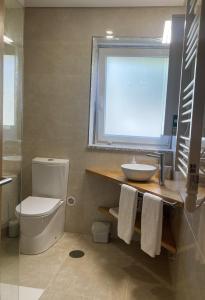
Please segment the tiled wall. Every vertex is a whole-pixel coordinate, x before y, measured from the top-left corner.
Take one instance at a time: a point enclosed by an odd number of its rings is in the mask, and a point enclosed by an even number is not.
[[[87,150],[88,130],[91,52],[91,44],[92,36],[104,36],[107,29],[112,29],[116,35],[125,36],[152,37],[161,37],[163,33],[164,21],[171,18],[171,14],[182,13],[183,9],[179,8],[99,8],[86,9],[26,9],[25,20],[25,76],[23,154],[24,158],[23,169],[23,194],[27,197],[31,192],[31,159],[36,156],[50,157],[69,158],[71,166],[70,170],[68,194],[74,195],[77,199],[77,206],[67,209],[66,220],[66,230],[77,232],[89,232],[92,220],[103,217],[97,213],[97,205],[112,204],[118,201],[119,188],[101,179],[92,177],[85,174],[85,167],[95,165],[106,167],[119,168],[122,163],[130,160],[132,154],[95,151]]]
[[[158,37],[162,35],[164,20],[169,19],[172,14],[182,13],[182,9],[174,8],[133,8],[123,9],[26,9],[25,28],[25,78],[24,109],[23,166],[23,194],[27,197],[31,192],[31,159],[36,156],[69,158],[71,165],[70,171],[68,195],[74,195],[77,199],[77,205],[73,207],[68,207],[66,213],[66,230],[77,232],[89,232],[92,221],[103,217],[97,212],[98,205],[116,205],[119,195],[119,187],[103,180],[85,174],[85,167],[95,165],[104,167],[119,168],[120,164],[131,159],[132,154],[95,151],[86,150],[87,141],[89,110],[89,96],[91,49],[91,39],[93,35],[103,36],[106,29],[112,29],[116,35]],[[200,300],[205,298],[205,212],[202,208],[192,215],[187,214],[182,211],[175,210],[175,218],[174,223],[179,251],[176,257],[170,259],[170,269],[166,271],[170,276],[169,280],[170,286],[176,289],[171,299]]]
[[[3,126],[2,151],[2,172],[3,176],[13,177],[13,182],[10,184],[2,187],[2,208],[1,219],[2,227],[7,227],[10,219],[15,217],[15,209],[20,199],[21,183],[21,147],[22,125],[22,83],[23,77],[22,73],[23,69],[23,39],[24,17],[24,10],[17,0],[10,0],[5,2],[4,34],[14,41],[11,45],[4,44],[4,55],[11,54],[15,56],[16,64],[16,73],[15,82],[16,86],[15,93],[15,103],[14,105],[15,123],[13,127]],[[3,102],[3,109],[7,98],[5,98]],[[10,108],[12,111],[12,104],[10,104]]]
[[[167,271],[171,274],[171,284],[175,289],[175,295],[174,299],[179,300],[183,299],[186,300],[200,300],[205,299],[205,208],[203,207],[192,214],[185,212],[176,210],[175,215],[175,219],[174,221],[178,252],[176,256],[170,259],[170,270]]]

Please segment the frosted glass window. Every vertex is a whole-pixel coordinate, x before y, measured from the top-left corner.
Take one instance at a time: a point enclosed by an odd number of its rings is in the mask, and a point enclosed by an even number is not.
[[[106,100],[105,111],[105,134],[112,135],[136,136],[147,137],[159,137],[163,134],[166,93],[168,70],[168,58],[164,57],[110,57],[108,56],[106,60]]]
[[[158,39],[113,37],[112,39],[100,38],[93,38],[93,44],[91,82],[89,141],[89,146],[101,146],[132,149],[161,150],[170,148],[170,136],[164,135],[164,126],[167,91],[169,56],[169,46],[165,45]]]
[[[4,55],[4,59],[3,64],[4,65],[3,70],[3,125],[8,126],[14,126],[15,124],[15,56],[13,55]]]

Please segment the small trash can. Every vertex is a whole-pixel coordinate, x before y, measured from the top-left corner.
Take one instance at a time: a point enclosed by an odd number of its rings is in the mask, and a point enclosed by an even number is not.
[[[103,222],[97,221],[99,222],[94,222],[92,225],[92,227],[93,241],[97,243],[108,243],[110,238],[110,234],[111,224],[108,222]]]
[[[9,230],[8,234],[9,238],[15,238],[19,236],[19,223],[17,219],[13,219],[9,221]]]

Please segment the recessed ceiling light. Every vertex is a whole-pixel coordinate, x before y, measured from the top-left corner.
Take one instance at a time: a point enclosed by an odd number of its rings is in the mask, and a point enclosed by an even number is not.
[[[5,35],[4,34],[3,39],[4,43],[8,44],[12,44],[14,41],[10,38]]]
[[[108,35],[113,35],[113,31],[109,30],[107,30],[106,33]]]
[[[171,28],[172,22],[171,20],[167,20],[166,22],[165,20],[164,29],[162,41],[163,44],[170,44],[171,42]]]

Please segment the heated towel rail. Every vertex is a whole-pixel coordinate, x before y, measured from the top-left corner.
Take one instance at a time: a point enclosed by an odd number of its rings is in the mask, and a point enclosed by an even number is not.
[[[205,0],[188,0],[187,3],[185,30],[182,67],[181,76],[181,81],[178,125],[176,159],[176,169],[181,171],[186,179],[186,185],[185,206],[188,211],[192,212],[203,203],[205,199],[197,200],[200,164],[203,159],[204,151],[201,151],[201,145],[204,113],[205,91],[204,76],[205,78]]]

